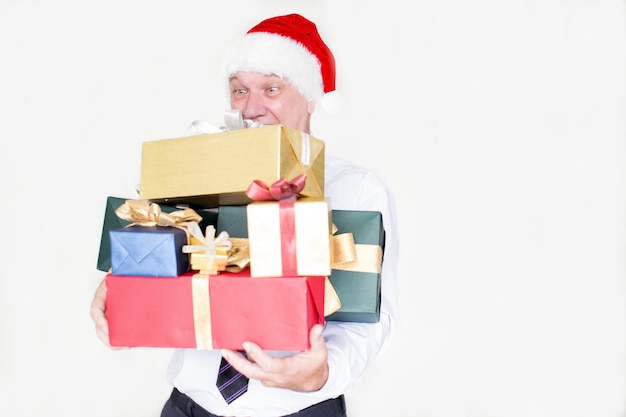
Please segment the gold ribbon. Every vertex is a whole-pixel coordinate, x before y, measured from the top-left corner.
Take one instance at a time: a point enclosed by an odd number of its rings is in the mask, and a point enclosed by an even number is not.
[[[205,349],[209,350],[213,349],[212,340],[212,331],[210,305],[209,284],[208,275],[196,274],[191,278],[194,327],[196,344],[196,349]]]
[[[359,244],[355,244],[356,255],[357,259],[353,261],[341,263],[335,263],[332,265],[332,269],[347,271],[374,273],[380,273],[382,264],[383,252],[382,248],[377,245]]]
[[[352,262],[357,260],[356,246],[354,242],[354,238],[352,233],[345,233],[338,235],[332,235],[333,245],[333,257],[332,268],[336,265]]]
[[[383,251],[381,247],[377,245],[355,244],[353,233],[350,232],[336,235],[338,229],[336,225],[332,223],[333,255],[333,259],[331,269],[358,272],[380,273],[381,269]],[[326,279],[325,292],[324,315],[328,316],[341,308],[341,302],[328,276]]]
[[[118,217],[122,219],[130,222],[134,225],[149,226],[173,226],[185,229],[190,224],[201,222],[202,218],[197,212],[192,209],[188,208],[167,213],[163,212],[157,203],[151,203],[147,200],[126,200],[123,204],[118,207],[115,212]]]
[[[238,272],[242,270],[250,264],[249,238],[234,238],[230,237],[229,240],[232,245],[227,261],[227,265],[225,270],[231,272]]]
[[[191,236],[190,241],[192,244],[183,246],[182,252],[191,254],[191,268],[195,270],[200,270],[200,274],[209,275],[214,275],[225,269],[230,249],[231,250],[232,244],[226,231],[223,231],[215,238],[215,228],[211,225],[207,226],[205,236],[197,223],[192,223],[188,225],[188,230]]]
[[[337,228],[333,223],[333,260],[332,269],[357,272],[380,273],[382,264],[383,252],[382,248],[378,245],[360,244],[354,244],[353,233],[344,233],[336,236]]]

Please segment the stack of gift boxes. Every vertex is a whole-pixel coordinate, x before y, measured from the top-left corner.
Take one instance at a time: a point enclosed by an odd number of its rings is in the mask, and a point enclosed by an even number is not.
[[[111,346],[131,347],[173,347],[207,349],[241,349],[242,343],[248,339],[269,350],[303,351],[309,347],[309,330],[313,325],[327,321],[378,322],[380,313],[380,273],[384,243],[384,231],[380,212],[332,210],[332,200],[324,195],[324,142],[301,132],[281,125],[274,125],[209,134],[144,142],[142,149],[140,195],[138,199],[107,198],[97,269],[107,272],[107,313]]]

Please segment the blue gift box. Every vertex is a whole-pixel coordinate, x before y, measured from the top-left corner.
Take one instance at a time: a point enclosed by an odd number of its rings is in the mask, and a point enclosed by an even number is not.
[[[187,244],[187,235],[185,231],[177,227],[157,226],[144,226],[135,225],[124,228],[110,231],[111,274],[118,275],[164,277],[176,277],[189,270],[189,255],[182,252],[182,247]]]
[[[114,211],[128,200],[127,199],[113,196],[107,196],[103,225],[101,233],[101,238],[97,263],[97,270],[106,272],[110,272],[111,266],[111,254],[110,231],[120,229],[129,226],[131,222],[121,219]],[[201,230],[205,230],[207,226],[211,225],[215,226],[217,223],[217,210],[207,209],[194,209],[202,218],[200,225]],[[161,210],[166,213],[172,213],[180,208],[172,206],[160,205]]]

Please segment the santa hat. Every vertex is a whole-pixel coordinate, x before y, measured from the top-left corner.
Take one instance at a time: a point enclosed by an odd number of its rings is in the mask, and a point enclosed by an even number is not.
[[[298,14],[290,14],[266,19],[249,30],[245,36],[238,41],[227,51],[223,69],[227,80],[238,71],[258,72],[265,74],[274,74],[289,81],[306,98],[330,112],[338,112],[342,106],[341,98],[335,89],[335,58],[320,36],[314,23]]]

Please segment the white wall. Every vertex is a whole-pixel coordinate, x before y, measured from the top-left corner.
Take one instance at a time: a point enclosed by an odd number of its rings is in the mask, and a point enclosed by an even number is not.
[[[0,221],[0,392],[3,416],[156,416],[169,392],[164,373],[171,351],[157,349],[109,350],[97,340],[88,312],[92,294],[102,275],[95,268],[106,195],[134,198],[142,141],[186,135],[190,121],[201,118],[219,124],[226,103],[215,78],[223,43],[265,17],[296,11],[315,21],[337,56],[339,89],[351,100],[343,117],[315,116],[314,134],[327,142],[328,152],[358,161],[382,175],[396,193],[402,231],[400,314],[396,337],[358,385],[348,393],[350,417],[386,416],[405,417],[626,417],[625,180],[626,158],[625,5],[618,0],[498,0],[316,1],[77,1],[1,0],[0,5]],[[401,387],[384,385],[408,372]]]

